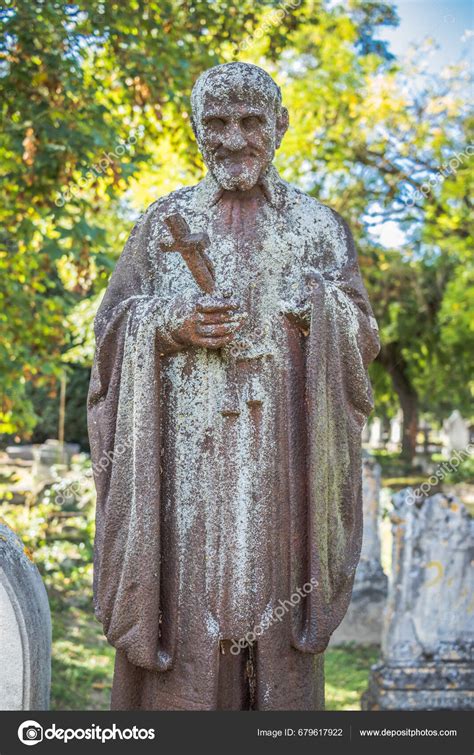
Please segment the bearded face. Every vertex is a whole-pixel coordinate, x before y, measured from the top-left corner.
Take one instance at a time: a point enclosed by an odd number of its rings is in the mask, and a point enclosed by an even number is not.
[[[193,123],[196,136],[207,167],[222,188],[228,190],[248,190],[255,186],[272,162],[275,153],[288,126],[287,111],[275,102],[274,93],[264,86],[256,87],[253,81],[246,89],[245,82],[237,90],[221,86],[223,80],[219,80],[214,88],[210,80],[200,96],[199,105],[193,112]]]

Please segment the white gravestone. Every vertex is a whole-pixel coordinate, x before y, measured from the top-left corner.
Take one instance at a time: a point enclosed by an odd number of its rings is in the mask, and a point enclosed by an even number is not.
[[[399,411],[395,417],[390,421],[390,428],[388,444],[389,449],[395,451],[399,449],[402,439],[403,414]]]
[[[0,710],[46,710],[49,706],[51,671],[51,623],[48,599],[40,574],[28,555],[20,539],[4,522],[0,520]]]
[[[371,449],[376,449],[380,448],[383,444],[383,427],[381,419],[377,417],[374,417],[370,425],[370,431],[368,444]]]
[[[446,439],[446,444],[450,453],[456,450],[460,451],[466,449],[469,443],[470,438],[469,427],[467,423],[463,418],[458,410],[455,410],[445,422],[443,427]]]

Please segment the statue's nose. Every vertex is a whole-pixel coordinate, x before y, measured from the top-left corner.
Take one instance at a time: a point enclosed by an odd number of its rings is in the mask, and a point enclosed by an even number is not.
[[[247,143],[246,139],[239,125],[237,124],[230,124],[226,130],[223,141],[224,146],[228,149],[233,151],[237,151],[245,147]]]

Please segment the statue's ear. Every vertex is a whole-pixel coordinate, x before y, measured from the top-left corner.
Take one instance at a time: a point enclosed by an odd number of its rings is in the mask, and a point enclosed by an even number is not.
[[[191,117],[190,119],[191,125],[194,135],[196,138],[197,140],[197,134],[196,125],[194,117],[194,116],[191,112]]]
[[[278,149],[280,146],[283,138],[289,126],[289,114],[287,108],[282,107],[276,121],[276,148]]]

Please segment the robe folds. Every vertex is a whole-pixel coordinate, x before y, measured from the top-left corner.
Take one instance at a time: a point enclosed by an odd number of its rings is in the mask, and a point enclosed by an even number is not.
[[[272,166],[258,187],[249,192],[223,192],[209,173],[197,186],[182,189],[154,203],[136,224],[111,279],[95,321],[96,349],[88,403],[89,430],[97,499],[94,581],[95,610],[109,642],[117,649],[112,704],[113,708],[180,709],[214,709],[219,706],[219,675],[223,641],[238,642],[252,631],[253,707],[260,709],[313,709],[322,708],[322,654],[348,607],[362,539],[361,466],[361,431],[373,404],[367,368],[379,350],[377,329],[361,278],[351,234],[343,220],[334,212],[282,180]],[[183,345],[173,336],[198,288],[179,253],[161,251],[161,244],[171,242],[163,219],[177,211],[185,218],[192,232],[207,231],[218,291],[231,291],[249,317],[233,343],[217,351]]]

